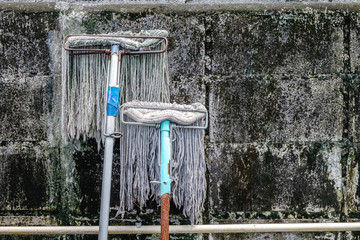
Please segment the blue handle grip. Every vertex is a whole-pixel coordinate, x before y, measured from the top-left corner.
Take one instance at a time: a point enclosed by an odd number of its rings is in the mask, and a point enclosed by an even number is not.
[[[108,89],[107,106],[107,116],[113,116],[117,117],[119,105],[119,87],[111,87],[111,85]]]
[[[161,137],[160,141],[161,149],[161,154],[160,175],[161,183],[160,188],[160,192],[161,196],[166,193],[170,194],[171,189],[170,168],[171,151],[170,134],[170,120],[166,120],[162,122],[161,123],[160,129],[161,133]]]

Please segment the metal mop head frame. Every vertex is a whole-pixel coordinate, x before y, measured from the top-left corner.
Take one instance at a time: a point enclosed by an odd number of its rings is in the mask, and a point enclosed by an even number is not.
[[[119,213],[124,213],[125,210],[129,210],[133,208],[133,198],[137,201],[140,207],[144,206],[147,199],[152,197],[159,201],[159,196],[164,194],[163,190],[160,192],[159,185],[151,183],[162,178],[159,169],[160,148],[161,142],[158,130],[164,121],[172,121],[169,128],[171,143],[171,158],[172,160],[170,168],[172,188],[171,192],[172,198],[177,207],[182,207],[184,215],[189,217],[192,224],[199,221],[206,195],[206,182],[205,175],[206,169],[204,149],[204,130],[208,125],[208,113],[205,107],[199,103],[188,105],[173,104],[169,103],[149,102],[132,101],[128,103],[123,104],[120,109],[120,118],[121,130],[124,134],[120,156],[121,161],[124,165],[121,170],[120,181],[126,183],[120,185],[120,199]]]
[[[66,36],[63,40],[63,48],[66,50],[71,52],[71,55],[98,54],[104,53],[105,54],[110,54],[110,49],[95,48],[91,48],[85,49],[82,47],[90,46],[94,46],[119,45],[124,48],[131,49],[129,50],[125,50],[121,53],[124,55],[154,54],[157,54],[166,52],[168,47],[168,42],[166,37],[160,36],[122,35],[104,34],[100,35],[80,34],[71,34]],[[142,49],[159,44],[162,40],[165,43],[163,49],[159,50],[142,50]],[[140,39],[145,40],[142,42],[134,41]],[[133,41],[123,41],[126,39],[132,39]],[[163,35],[167,35],[165,31]],[[124,39],[122,41],[119,39]]]
[[[143,126],[158,127],[161,122],[165,120],[169,120],[173,123],[173,127],[177,128],[200,129],[206,129],[208,124],[208,113],[206,109],[203,105],[199,103],[195,103],[190,105],[186,105],[173,103],[149,102],[134,101],[123,104],[120,109],[120,120],[122,124],[134,125]],[[204,126],[193,126],[192,124],[202,119],[206,120]],[[123,116],[126,115],[136,122],[125,121]]]

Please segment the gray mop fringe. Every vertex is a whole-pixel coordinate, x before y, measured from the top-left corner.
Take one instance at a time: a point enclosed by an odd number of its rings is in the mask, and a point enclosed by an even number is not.
[[[153,199],[160,205],[160,184],[150,183],[150,181],[160,181],[159,146],[159,129],[152,127],[128,125],[122,125],[121,130],[124,135],[120,140],[120,200],[116,216],[120,214],[123,216],[125,212],[133,209],[136,202],[140,208],[144,207],[148,199]],[[174,128],[171,138],[172,142],[171,177],[172,181],[171,188],[171,196],[173,201],[178,208],[183,208],[183,214],[189,217],[191,224],[197,223],[201,219],[201,214],[206,196],[206,180],[205,176],[206,168],[204,148],[204,130]],[[198,126],[203,126],[203,119],[192,124]],[[124,121],[131,121],[133,120],[124,115]]]

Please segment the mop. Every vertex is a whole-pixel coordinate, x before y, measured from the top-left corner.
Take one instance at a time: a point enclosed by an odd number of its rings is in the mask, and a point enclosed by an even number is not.
[[[132,208],[132,198],[136,198],[141,206],[145,201],[141,198],[147,195],[149,189],[145,189],[148,184],[144,169],[149,168],[149,175],[153,179],[158,179],[161,181],[150,181],[155,186],[160,184],[160,195],[157,188],[152,188],[153,195],[161,197],[161,240],[169,240],[169,215],[171,184],[173,188],[173,201],[178,207],[182,206],[184,215],[189,216],[192,224],[199,219],[206,193],[206,183],[205,174],[206,168],[204,154],[204,133],[203,129],[207,128],[208,116],[206,108],[201,104],[184,105],[165,103],[132,101],[122,105],[120,112],[121,128],[124,135],[120,157],[123,163],[120,175],[125,178],[133,175],[136,183],[132,185],[125,185],[121,192],[121,199],[124,199],[121,209],[127,204],[128,210]],[[136,169],[129,172],[135,164]],[[158,164],[156,158],[160,159]],[[155,156],[158,151],[158,157]]]
[[[64,48],[62,70],[62,135],[64,140],[95,138],[100,146],[104,141],[104,163],[100,213],[100,224],[99,239],[107,239],[107,232],[109,216],[110,192],[114,138],[120,138],[120,155],[121,161],[120,178],[120,202],[117,215],[133,208],[136,201],[140,207],[145,206],[145,202],[152,198],[159,202],[159,188],[157,184],[151,184],[150,181],[159,177],[159,167],[157,163],[159,137],[156,130],[152,127],[137,129],[138,126],[124,127],[128,124],[119,124],[117,116],[119,105],[134,99],[144,101],[169,102],[169,87],[166,50],[167,48],[166,31],[143,31],[138,34],[127,33],[102,35],[71,35],[64,38],[63,44]],[[186,132],[181,128],[176,128],[173,135],[179,144],[173,146],[172,154],[174,160],[170,168],[174,172],[172,176],[173,188],[172,196],[173,200],[178,207],[183,207],[184,214],[190,217],[191,223],[198,221],[205,197],[206,190],[203,139],[203,132],[193,128],[191,132]],[[137,138],[130,137],[132,131],[136,132]],[[192,125],[201,125],[203,120],[199,120]],[[195,170],[191,164],[198,164],[199,168]],[[195,158],[197,161],[187,161]],[[200,147],[194,150],[194,146]]]
[[[166,53],[167,45],[166,37],[168,33],[163,30],[148,30],[136,34],[129,32],[121,32],[104,35],[69,35],[64,38],[63,43],[62,64],[62,114],[61,127],[63,140],[72,139],[81,139],[95,138],[99,146],[103,140],[104,116],[106,108],[104,101],[108,92],[107,82],[111,74],[118,75],[116,81],[119,85],[120,104],[135,99],[145,101],[152,101],[169,102],[169,84]],[[110,46],[119,46],[121,63],[111,68]]]

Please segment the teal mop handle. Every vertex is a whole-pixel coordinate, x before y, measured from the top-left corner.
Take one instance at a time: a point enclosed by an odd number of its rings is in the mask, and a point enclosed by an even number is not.
[[[170,199],[171,184],[170,173],[171,146],[170,137],[170,133],[171,129],[169,120],[161,121],[160,128],[160,149],[161,153],[160,154],[161,158],[160,165],[160,179],[161,185],[160,183],[161,206],[161,229],[160,240],[169,240],[169,221]]]
[[[170,184],[171,186],[170,171],[171,147],[170,138],[170,121],[168,120],[164,120],[166,121],[161,122],[160,129],[161,138],[160,142],[161,152],[160,173],[160,183],[161,181],[160,190],[160,195],[166,194],[166,193],[170,194],[171,189]]]

